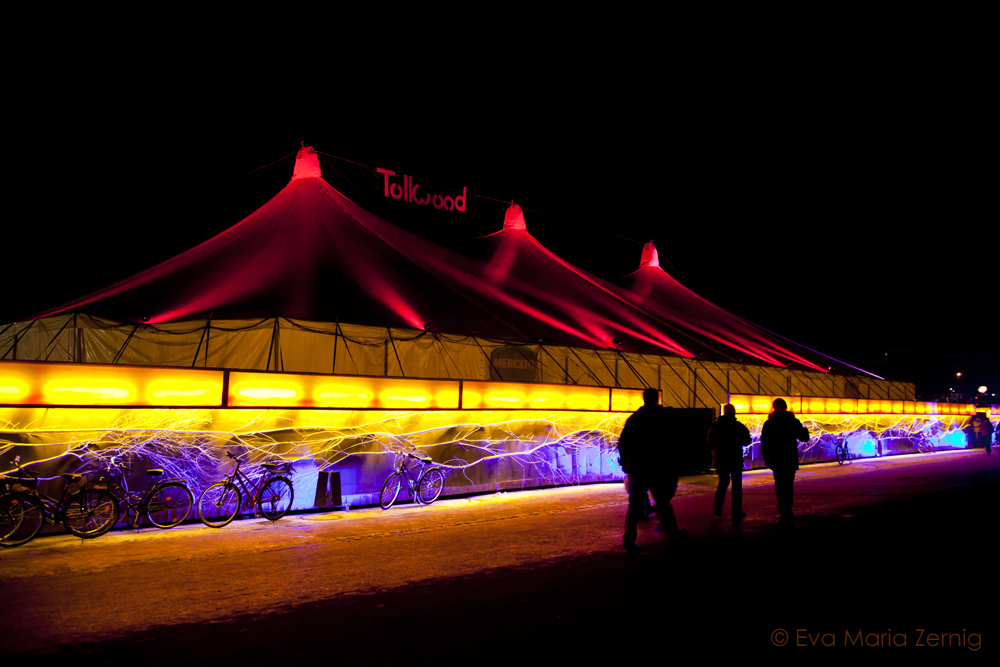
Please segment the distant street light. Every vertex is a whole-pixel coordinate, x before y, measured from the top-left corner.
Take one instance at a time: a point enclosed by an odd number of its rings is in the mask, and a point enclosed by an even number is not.
[[[987,392],[988,388],[984,385],[978,388],[978,392],[981,394],[985,394]]]

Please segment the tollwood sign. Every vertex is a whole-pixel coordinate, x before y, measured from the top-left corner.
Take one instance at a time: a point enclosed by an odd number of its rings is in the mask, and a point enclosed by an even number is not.
[[[463,186],[462,194],[453,197],[428,192],[417,194],[422,185],[414,183],[413,177],[404,174],[402,187],[398,182],[390,182],[390,176],[396,176],[396,172],[378,167],[376,171],[384,176],[384,196],[421,205],[431,204],[437,209],[443,209],[449,211],[455,210],[465,212],[467,187]]]

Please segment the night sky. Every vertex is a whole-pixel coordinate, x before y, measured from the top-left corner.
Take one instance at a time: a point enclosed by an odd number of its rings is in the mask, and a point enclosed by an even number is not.
[[[22,318],[119,280],[192,247],[240,221],[287,185],[300,140],[320,151],[324,180],[375,214],[445,245],[498,231],[510,200],[524,207],[529,233],[561,257],[611,282],[637,268],[642,242],[655,240],[664,270],[710,301],[794,341],[894,380],[917,381],[919,395],[984,385],[1000,389],[1000,336],[989,315],[997,310],[997,237],[995,208],[986,206],[989,181],[982,162],[974,100],[958,90],[939,96],[900,77],[820,76],[808,83],[779,76],[692,80],[665,75],[663,86],[635,85],[649,70],[618,76],[587,71],[572,77],[535,76],[526,86],[492,76],[443,78],[430,88],[352,82],[336,77],[299,87],[260,80],[256,89],[167,86],[76,86],[21,100],[19,131],[7,137],[8,201],[26,204],[9,210],[4,224],[6,280],[0,323]],[[376,166],[411,175],[427,189],[468,188],[467,212],[446,212],[385,199]]]

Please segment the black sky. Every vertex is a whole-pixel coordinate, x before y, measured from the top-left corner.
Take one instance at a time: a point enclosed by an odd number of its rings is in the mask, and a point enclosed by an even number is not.
[[[253,87],[188,85],[182,80],[158,83],[73,85],[18,96],[19,123],[6,140],[11,177],[7,200],[24,202],[8,213],[4,256],[9,275],[0,321],[8,322],[97,289],[186,250],[231,226],[267,201],[287,183],[300,140],[321,152],[324,179],[371,212],[444,244],[500,230],[507,201],[524,207],[529,231],[553,252],[610,282],[637,268],[642,242],[655,240],[665,269],[702,296],[776,333],[889,378],[916,382],[923,393],[944,392],[952,374],[963,370],[966,383],[1000,386],[996,325],[986,326],[996,307],[997,235],[977,94],[954,86],[946,76],[904,76],[898,71],[829,68],[807,80],[791,72],[727,72],[726,76],[701,78],[648,64],[619,72],[582,69],[571,77],[543,70],[520,82],[490,74],[442,76],[429,86],[397,85],[374,76],[285,83],[262,76]],[[376,166],[412,175],[421,184],[468,189],[467,213],[437,211],[383,198]]]

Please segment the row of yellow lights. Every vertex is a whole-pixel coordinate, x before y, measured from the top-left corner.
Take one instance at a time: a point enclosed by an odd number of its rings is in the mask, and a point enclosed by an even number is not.
[[[729,394],[729,402],[734,405],[737,413],[750,414],[766,414],[771,412],[773,401],[777,398],[784,399],[790,411],[795,413],[818,414],[862,414],[931,415],[935,414],[948,415],[973,415],[976,411],[975,405],[916,401],[819,397],[747,395],[743,394]]]
[[[605,411],[633,411],[642,405],[642,391],[601,387],[465,381],[450,381],[240,372],[228,372],[228,387],[226,391],[226,372],[188,369],[12,362],[0,362],[0,405],[51,405],[192,407],[261,407],[427,409],[461,409],[547,409]]]

